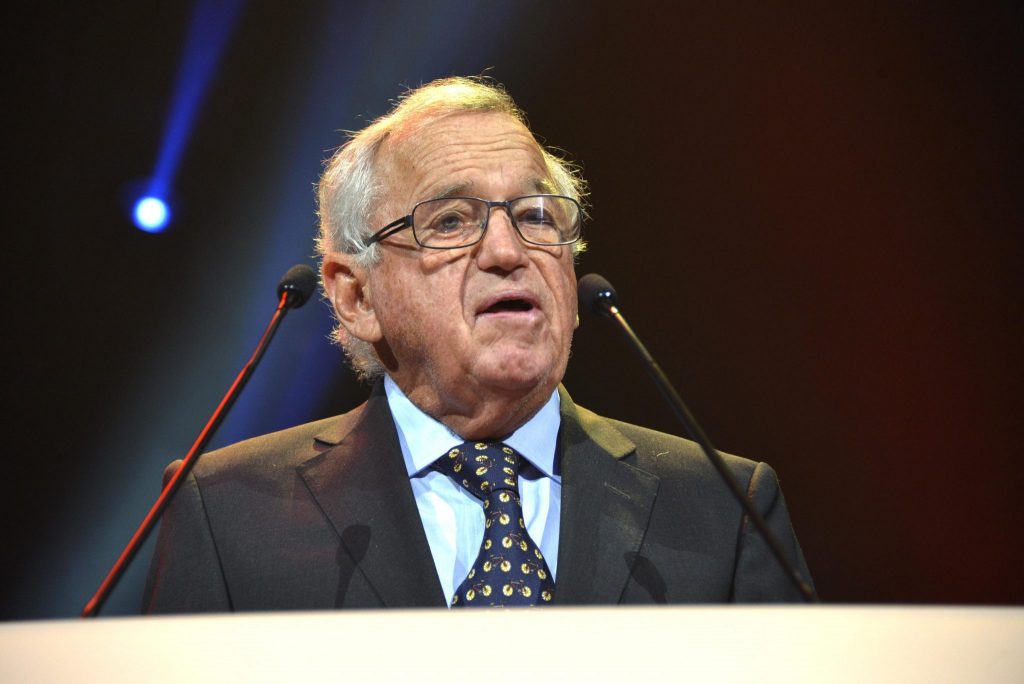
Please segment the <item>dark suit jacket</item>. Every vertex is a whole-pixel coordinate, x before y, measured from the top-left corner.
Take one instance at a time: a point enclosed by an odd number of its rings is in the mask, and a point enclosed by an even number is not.
[[[396,429],[380,384],[366,403],[346,414],[249,440],[203,456],[166,512],[146,587],[144,611],[158,612],[442,606],[446,605],[402,458]],[[562,501],[555,604],[584,604],[797,601],[799,597],[698,447],[686,440],[600,417],[574,404],[562,388],[560,439]],[[806,577],[807,573],[773,469],[766,465],[727,455],[726,461]]]

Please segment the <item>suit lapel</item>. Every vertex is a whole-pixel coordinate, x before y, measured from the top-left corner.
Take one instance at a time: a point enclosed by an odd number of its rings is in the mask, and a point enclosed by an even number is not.
[[[625,587],[644,536],[658,487],[658,478],[619,460],[636,450],[635,445],[605,420],[586,410],[575,406],[564,389],[560,387],[562,420],[559,437],[562,477],[562,499],[556,599],[558,604],[617,603]]]
[[[401,455],[396,430],[382,389],[378,385],[357,419],[317,438],[327,449],[297,467],[300,476],[339,536],[342,546],[383,607],[444,606],[446,604]],[[556,604],[617,603],[626,585],[645,532],[658,487],[657,478],[620,460],[635,451],[635,445],[605,420],[573,404],[567,393],[560,387],[562,421],[559,435],[562,481],[562,496]]]
[[[343,546],[356,568],[385,607],[444,606],[445,602],[436,570],[404,465],[396,431],[384,394],[379,383],[352,428],[344,434],[323,434],[317,440],[332,446],[298,467],[298,471],[312,495],[340,537]]]

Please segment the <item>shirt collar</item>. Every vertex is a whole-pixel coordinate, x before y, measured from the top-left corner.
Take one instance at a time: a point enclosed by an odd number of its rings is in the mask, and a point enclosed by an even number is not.
[[[404,459],[409,477],[416,476],[438,458],[452,448],[465,441],[446,426],[425,413],[414,404],[409,399],[389,376],[385,376],[384,386],[389,406],[395,422]],[[545,476],[561,483],[560,475],[555,475],[555,460],[558,432],[560,424],[560,400],[556,389],[542,408],[528,421],[509,436],[503,442],[516,450]]]

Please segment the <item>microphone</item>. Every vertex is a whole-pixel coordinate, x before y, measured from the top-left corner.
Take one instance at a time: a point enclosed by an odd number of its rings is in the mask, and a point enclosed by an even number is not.
[[[286,308],[299,308],[304,305],[316,288],[317,280],[316,274],[311,267],[305,264],[297,264],[289,269],[282,277],[277,287],[277,294],[279,299],[287,293],[285,304]]]
[[[613,317],[612,309],[617,310],[617,294],[611,284],[602,275],[592,273],[582,277],[578,284],[578,301],[581,309],[587,309],[596,314],[607,317]]]
[[[787,576],[806,602],[818,602],[818,597],[812,585],[802,577],[800,573],[787,556],[776,536],[772,533],[763,517],[753,505],[740,485],[729,470],[724,461],[682,400],[660,367],[626,321],[618,308],[616,292],[610,283],[602,276],[592,273],[580,278],[578,285],[579,308],[610,318],[617,322],[633,348],[640,356],[648,373],[691,439],[699,445],[747,516],[762,536],[770,550]]]
[[[282,278],[277,289],[279,303],[255,350],[209,419],[175,473],[164,487],[156,501],[107,575],[96,592],[83,609],[80,617],[95,617],[146,540],[175,494],[224,419],[254,371],[284,317],[289,309],[302,307],[316,288],[316,276],[312,268],[303,263],[289,269]]]

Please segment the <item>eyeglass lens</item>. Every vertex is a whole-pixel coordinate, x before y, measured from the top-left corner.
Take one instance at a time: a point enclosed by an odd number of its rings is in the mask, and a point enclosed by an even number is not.
[[[443,198],[423,202],[416,206],[412,216],[413,230],[418,242],[423,246],[445,248],[471,244],[479,239],[488,219],[490,208],[485,200],[469,198]],[[509,210],[516,226],[526,241],[539,244],[563,244],[574,241],[578,237],[579,221],[579,207],[572,199],[556,196],[527,196],[510,201]]]

